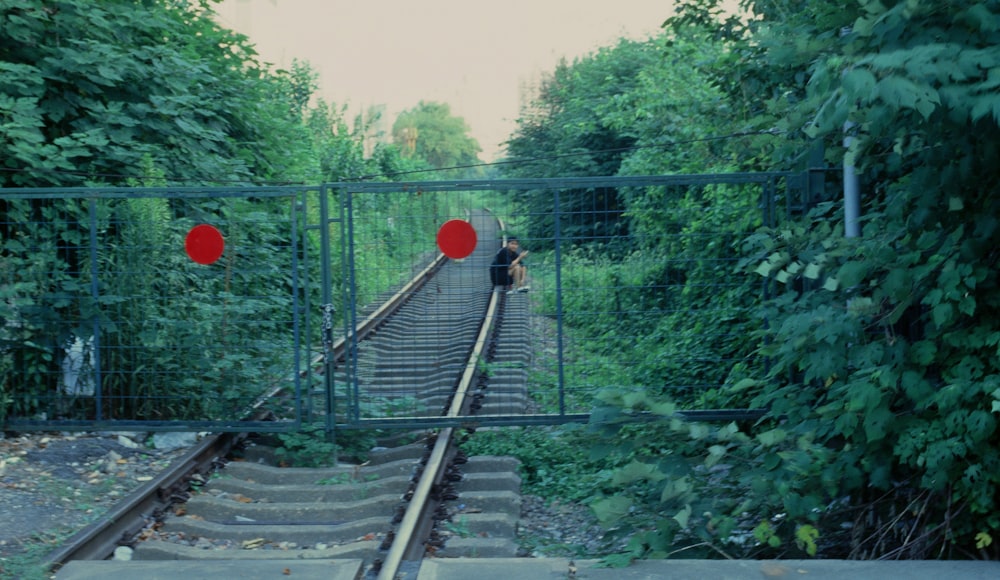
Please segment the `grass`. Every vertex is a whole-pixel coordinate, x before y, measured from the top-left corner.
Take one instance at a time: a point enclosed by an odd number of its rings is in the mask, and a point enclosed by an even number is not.
[[[33,580],[50,579],[52,575],[43,563],[46,556],[56,549],[68,538],[78,530],[75,529],[60,529],[55,531],[39,532],[22,539],[16,540],[19,545],[19,549],[16,553],[0,558],[0,580]]]
[[[558,498],[569,501],[582,501],[591,497],[597,483],[606,476],[602,463],[590,459],[589,450],[592,444],[591,437],[583,427],[575,425],[561,426],[514,427],[494,430],[480,430],[462,446],[468,455],[502,455],[515,457],[521,461],[522,486],[524,491],[547,499]]]

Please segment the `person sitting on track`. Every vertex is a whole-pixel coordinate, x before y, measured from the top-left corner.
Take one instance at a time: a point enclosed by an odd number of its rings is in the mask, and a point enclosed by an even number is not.
[[[528,255],[528,251],[519,252],[519,240],[515,237],[509,237],[506,246],[500,248],[490,266],[490,278],[494,285],[503,286],[509,293],[518,292],[527,292],[530,288],[525,285],[526,273],[526,266],[520,262]]]

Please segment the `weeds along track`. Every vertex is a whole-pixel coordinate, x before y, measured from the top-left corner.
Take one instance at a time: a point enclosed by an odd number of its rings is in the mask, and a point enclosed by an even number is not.
[[[293,574],[308,562],[342,566],[347,575],[393,578],[403,570],[415,571],[423,557],[516,557],[515,537],[521,502],[517,461],[507,457],[465,457],[457,445],[475,433],[468,415],[522,413],[527,403],[524,371],[527,295],[494,292],[485,272],[495,249],[482,242],[472,256],[425,269],[383,308],[375,309],[358,331],[356,394],[389,404],[405,400],[417,417],[464,417],[463,426],[402,433],[371,451],[364,463],[343,463],[327,468],[284,467],[269,437],[230,438],[226,446],[205,445],[203,456],[185,458],[173,471],[168,489],[152,485],[140,491],[147,499],[129,499],[135,510],[120,509],[113,517],[117,527],[92,534],[92,545],[84,532],[52,559],[58,578],[135,577],[152,571],[181,573],[183,561],[198,562],[200,574],[216,568],[223,575],[235,560],[252,560]],[[495,239],[496,224],[486,213],[471,218],[485,239]],[[132,561],[105,561],[114,549],[131,554]],[[342,370],[336,380],[347,382],[350,374]]]

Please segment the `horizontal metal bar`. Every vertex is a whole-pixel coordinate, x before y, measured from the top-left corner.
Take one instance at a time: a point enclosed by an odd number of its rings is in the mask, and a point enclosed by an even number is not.
[[[559,415],[460,416],[456,417],[421,417],[362,419],[355,423],[338,424],[336,429],[412,429],[444,427],[458,427],[531,426],[558,425],[572,423],[586,423],[590,421],[591,414],[566,414]],[[761,409],[711,409],[679,411],[675,415],[690,421],[717,422],[760,420],[768,411]],[[628,415],[629,421],[651,421],[665,418],[663,416],[646,413]]]
[[[586,423],[589,419],[588,413],[578,415],[526,415],[492,416],[425,417],[360,419],[356,422],[337,425],[337,429],[423,429],[441,427],[456,427],[513,426],[544,425],[555,425],[569,423]]]
[[[79,420],[51,421],[8,419],[4,424],[4,428],[13,431],[50,431],[54,430],[71,431],[136,431],[181,432],[201,431],[218,433],[229,432],[233,433],[246,432],[296,432],[302,425],[296,421],[191,421],[149,421],[133,420],[111,421],[93,421]]]
[[[317,186],[284,186],[280,187],[198,187],[112,188],[108,187],[92,188],[81,187],[65,188],[0,188],[0,199],[57,199],[61,198],[88,199],[155,198],[219,198],[236,197],[240,198],[257,197],[284,197],[299,194],[305,191],[319,191]]]
[[[671,186],[723,184],[765,183],[776,178],[783,178],[798,174],[791,172],[758,172],[754,173],[699,174],[558,178],[434,181],[379,182],[340,182],[327,184],[332,187],[358,193],[403,192],[498,190],[565,189],[574,189],[600,187],[637,187],[662,185]]]

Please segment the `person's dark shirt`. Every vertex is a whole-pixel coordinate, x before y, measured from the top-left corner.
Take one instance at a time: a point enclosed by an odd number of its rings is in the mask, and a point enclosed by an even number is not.
[[[494,285],[499,285],[506,286],[512,284],[513,281],[509,274],[508,269],[511,263],[521,254],[510,249],[504,245],[496,254],[490,268],[490,277]]]

